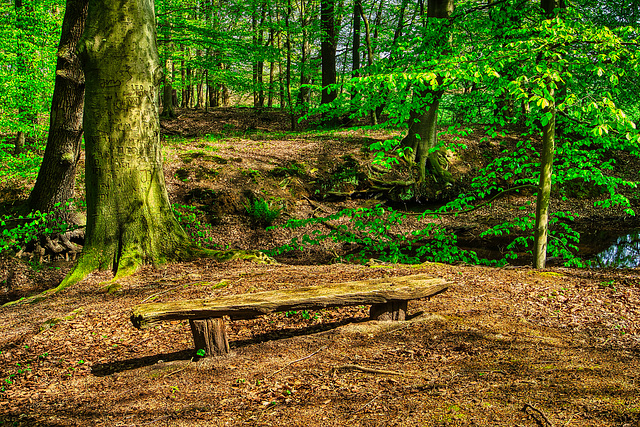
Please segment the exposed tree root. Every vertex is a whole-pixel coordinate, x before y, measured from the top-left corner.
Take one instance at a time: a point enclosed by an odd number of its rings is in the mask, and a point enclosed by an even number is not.
[[[102,254],[95,250],[82,253],[74,267],[67,276],[57,287],[44,291],[37,295],[6,303],[2,306],[11,306],[20,303],[33,303],[41,301],[49,295],[59,292],[81,281],[94,271],[104,270],[105,260]],[[257,250],[214,250],[188,247],[186,251],[177,253],[175,257],[169,260],[176,261],[186,261],[201,258],[210,258],[220,262],[242,259],[264,264],[274,265],[279,264],[276,260]],[[143,264],[139,255],[128,253],[121,257],[115,270],[114,280],[131,275]]]

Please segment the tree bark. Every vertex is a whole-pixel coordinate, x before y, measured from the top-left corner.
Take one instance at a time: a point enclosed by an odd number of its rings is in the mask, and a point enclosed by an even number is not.
[[[191,243],[173,215],[164,180],[159,133],[158,104],[158,87],[162,78],[156,42],[154,5],[152,0],[90,0],[85,32],[78,45],[86,80],[84,127],[85,131],[87,222],[85,245],[79,262],[65,281],[67,285],[76,282],[95,269],[112,269],[117,276],[129,274],[142,263],[158,263],[182,257],[191,247]]]
[[[164,118],[169,118],[169,119],[177,117],[173,103],[173,88],[170,80],[168,76],[165,76],[164,82],[163,93],[163,111],[161,116]]]
[[[407,134],[402,143],[404,147],[409,147],[413,149],[412,159],[418,166],[418,182],[423,182],[426,177],[426,166],[427,160],[434,169],[434,174],[443,182],[451,182],[452,178],[450,173],[439,166],[436,152],[430,153],[431,149],[437,145],[437,120],[440,100],[444,91],[437,89],[423,89],[414,91],[414,96],[423,99],[429,99],[424,107],[411,111],[408,125],[409,129]],[[448,19],[453,12],[454,6],[453,0],[429,0],[427,7],[427,19]],[[438,33],[435,48],[444,50],[448,49],[448,37]],[[437,76],[437,86],[441,85],[443,81],[442,76]]]
[[[548,122],[543,127],[543,143],[541,155],[540,176],[536,208],[536,218],[535,223],[533,252],[534,260],[533,264],[535,268],[544,268],[546,264],[550,197],[552,182],[553,162],[555,151],[556,117],[556,109],[557,101],[555,98],[555,92],[553,88],[554,83],[550,78],[546,78],[546,82],[549,93],[549,105],[543,108],[543,114],[549,118]],[[541,6],[544,10],[547,17],[552,18],[555,13],[555,9],[565,7],[565,0],[541,0]],[[565,91],[561,85],[558,91],[561,95]]]
[[[83,117],[85,84],[84,75],[77,52],[76,46],[84,30],[87,13],[88,0],[67,0],[60,42],[58,48],[55,84],[52,100],[48,138],[43,160],[36,182],[27,202],[28,207],[31,211],[50,212],[56,210],[64,221],[79,224],[85,222],[77,215],[56,209],[56,204],[66,202],[75,196],[75,180],[78,161],[80,157],[83,127],[82,122]]]
[[[329,104],[337,98],[337,90],[328,87],[336,84],[337,79],[336,66],[336,41],[335,18],[335,0],[321,0],[321,28],[322,32],[321,51],[322,89],[321,104]],[[326,112],[323,116],[325,124],[332,126],[336,124],[336,119]]]
[[[544,268],[546,263],[547,244],[548,236],[548,225],[553,161],[555,149],[555,124],[556,116],[555,101],[552,101],[549,106],[543,109],[543,114],[551,114],[550,120],[543,128],[543,143],[541,155],[541,164],[539,184],[536,208],[536,217],[534,235],[534,246],[533,251],[535,268]],[[554,91],[550,88],[549,93],[550,97],[554,97]]]
[[[285,17],[285,28],[287,29],[286,42],[287,57],[286,62],[286,82],[287,104],[289,109],[290,125],[290,130],[295,132],[296,120],[293,108],[292,98],[291,83],[292,57],[292,49],[290,25],[290,20],[293,10],[291,0],[289,0],[287,6],[287,11]]]
[[[354,0],[353,19],[353,36],[352,59],[352,74],[355,78],[359,75],[360,63],[360,45],[361,21],[360,17],[362,8],[362,0]],[[353,92],[352,99],[356,98],[357,92]]]
[[[300,87],[297,98],[297,104],[298,110],[303,116],[308,110],[310,90],[308,85],[311,83],[311,79],[310,72],[308,72],[308,53],[310,52],[309,31],[309,26],[310,22],[304,0],[300,1],[300,22],[302,35],[300,68]]]

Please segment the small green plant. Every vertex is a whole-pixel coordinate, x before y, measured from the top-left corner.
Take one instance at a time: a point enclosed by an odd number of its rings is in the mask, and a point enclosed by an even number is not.
[[[254,198],[245,204],[245,209],[249,216],[259,223],[265,226],[270,226],[280,215],[283,209],[281,206],[276,206],[262,198]]]
[[[207,244],[209,246],[213,246],[212,239],[210,236],[211,225],[207,223],[204,223],[199,220],[199,216],[201,213],[196,207],[187,205],[173,204],[172,206],[174,215],[183,228],[198,245]]]
[[[244,169],[239,171],[242,175],[250,177],[255,183],[257,183],[259,178],[263,177],[262,176],[260,172],[260,171],[252,169]]]
[[[206,351],[203,349],[198,349],[196,353],[199,357],[204,357],[206,355]]]
[[[299,177],[304,176],[306,172],[305,169],[305,165],[301,163],[294,161],[285,166],[280,167],[276,167],[269,173],[272,175],[278,177],[284,177],[288,176],[293,177]]]

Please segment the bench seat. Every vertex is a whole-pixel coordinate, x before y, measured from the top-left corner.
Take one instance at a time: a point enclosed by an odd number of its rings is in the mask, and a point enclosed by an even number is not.
[[[161,303],[148,303],[135,306],[130,317],[134,326],[141,329],[155,325],[163,321],[176,320],[189,320],[194,338],[196,349],[204,349],[207,355],[224,354],[230,352],[223,318],[227,317],[231,320],[255,318],[269,313],[296,310],[317,310],[330,307],[364,305],[371,305],[370,319],[400,321],[405,320],[407,301],[436,295],[448,289],[448,283],[443,279],[421,274],[407,276],[383,278],[341,283],[319,286],[312,286],[219,297],[214,299],[185,300]]]

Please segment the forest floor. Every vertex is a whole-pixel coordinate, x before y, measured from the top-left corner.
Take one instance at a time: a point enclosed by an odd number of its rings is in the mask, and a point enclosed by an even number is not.
[[[409,266],[372,261],[364,265],[335,262],[355,249],[349,245],[329,243],[277,258],[281,265],[262,265],[240,260],[223,263],[206,260],[141,268],[135,275],[113,281],[109,273],[94,273],[79,284],[37,303],[0,307],[0,425],[37,426],[343,426],[640,426],[640,269],[573,269],[559,266],[540,270],[514,264],[503,268],[426,263]],[[259,196],[284,208],[278,225],[288,219],[327,215],[347,207],[372,206],[381,200],[358,197],[367,191],[366,176],[372,155],[362,146],[390,136],[379,131],[362,130],[286,133],[286,118],[275,113],[221,109],[206,113],[183,112],[178,120],[163,122],[167,182],[172,202],[204,211],[200,231],[221,248],[270,249],[310,230],[265,229],[246,215],[247,198]],[[420,273],[444,278],[451,283],[447,291],[428,300],[410,301],[407,323],[369,322],[367,306],[281,313],[227,324],[233,355],[225,358],[197,358],[187,322],[167,322],[153,329],[135,330],[129,319],[132,307],[143,302],[200,298]],[[508,195],[468,216],[443,220],[444,225],[459,232],[470,247],[488,256],[499,251],[504,242],[481,239],[478,234],[516,212],[529,211],[530,193]],[[70,267],[69,262],[28,262],[3,257],[0,272],[5,301],[57,285]],[[591,190],[582,188],[568,200],[553,199],[581,215],[573,224],[582,231],[610,228],[614,233],[640,228],[634,219],[611,210],[594,210]],[[462,184],[486,161],[510,144],[509,139],[480,141],[476,133],[466,138],[466,154],[450,158],[452,172]],[[580,249],[595,254],[609,237],[599,236]],[[27,193],[12,189],[0,203],[18,202]],[[637,174],[638,164],[622,158],[623,169]],[[418,220],[408,219],[403,228],[419,226]],[[429,196],[446,200],[447,193]]]

